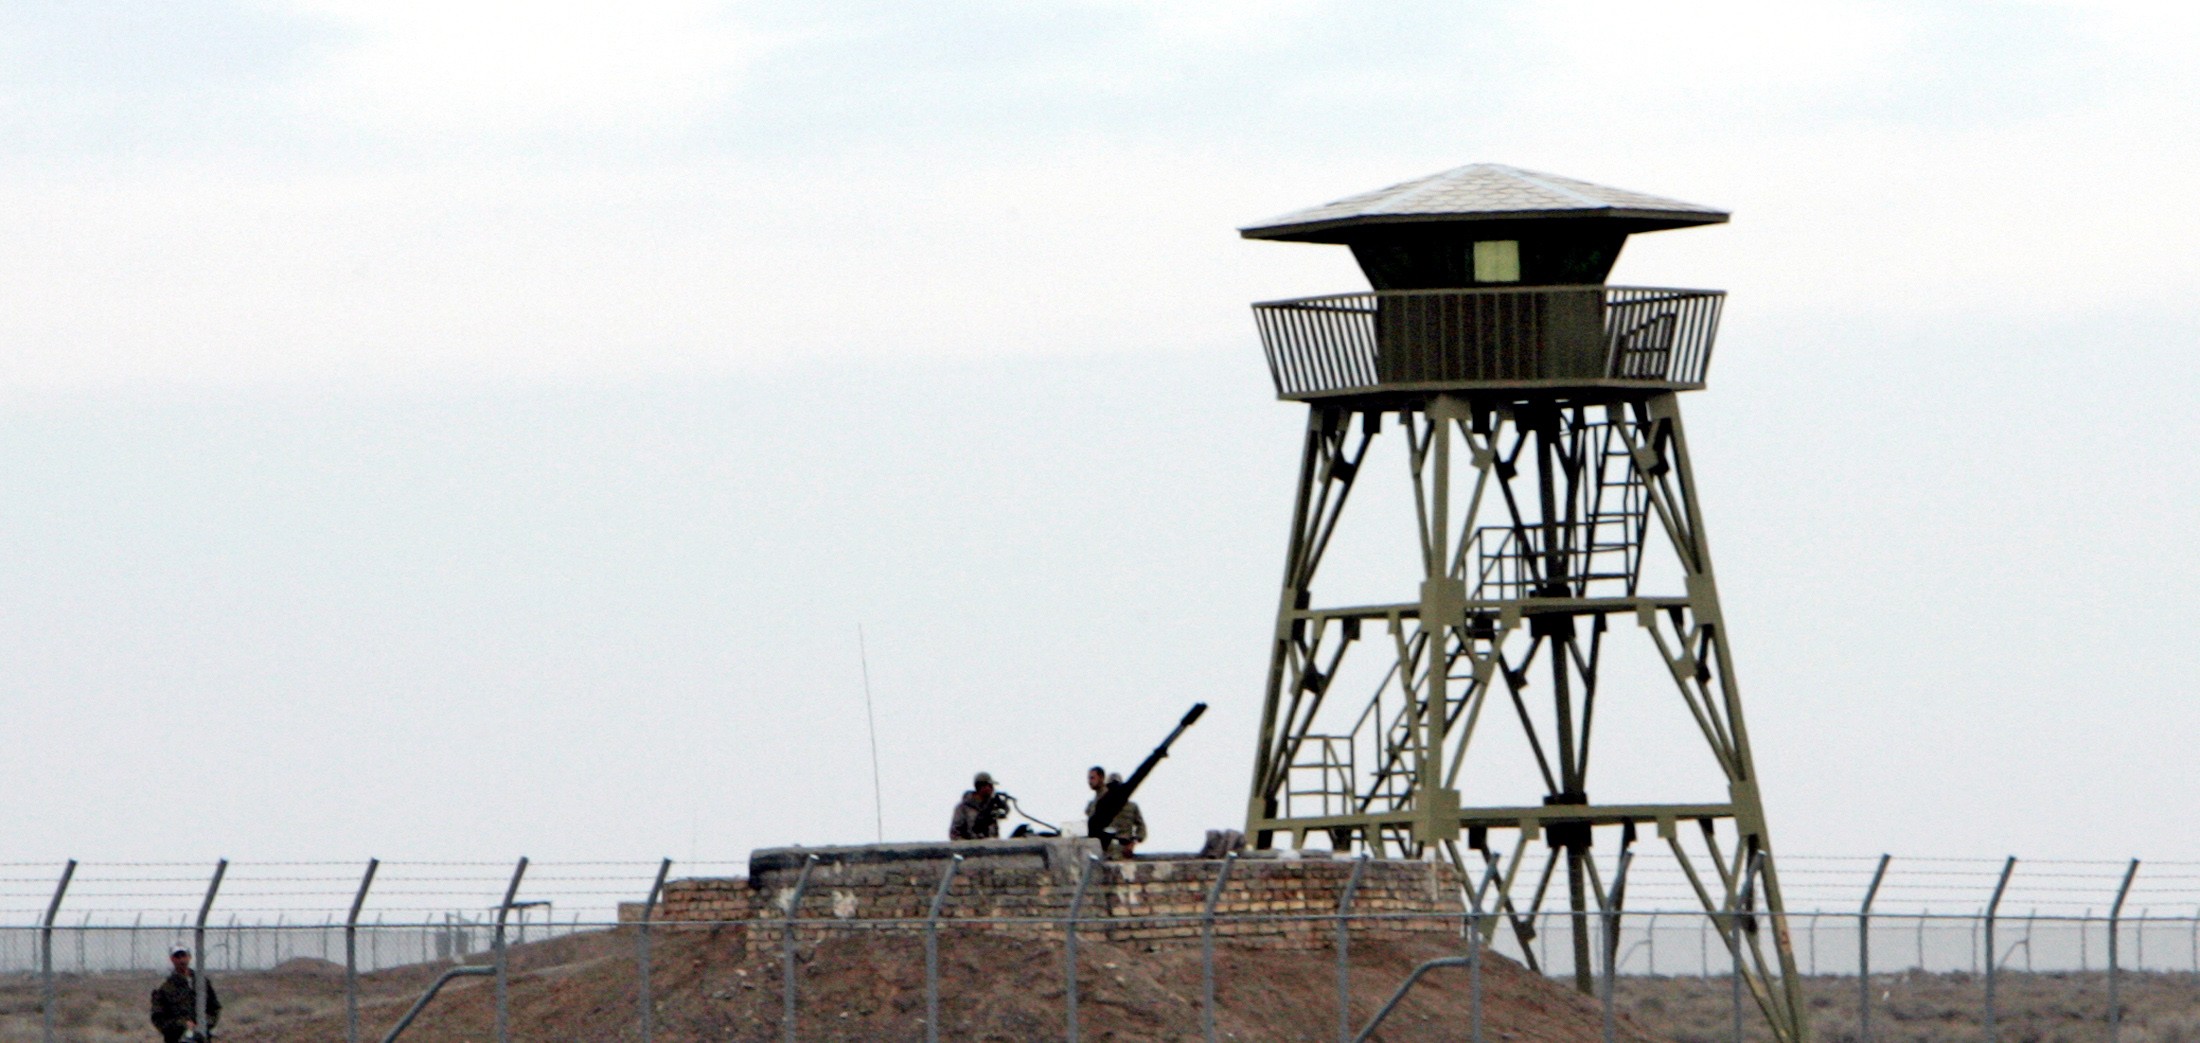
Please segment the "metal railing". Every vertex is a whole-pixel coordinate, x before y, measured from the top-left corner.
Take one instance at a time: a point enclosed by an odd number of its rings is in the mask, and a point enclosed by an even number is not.
[[[1253,308],[1278,395],[1287,398],[1304,398],[1401,388],[1485,384],[1616,382],[1693,388],[1704,383],[1724,295],[1723,291],[1600,286],[1383,291],[1257,303]]]

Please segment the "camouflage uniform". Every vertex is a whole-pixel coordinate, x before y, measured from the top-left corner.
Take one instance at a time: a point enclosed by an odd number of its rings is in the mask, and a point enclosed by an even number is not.
[[[1134,845],[1145,842],[1147,835],[1147,828],[1137,803],[1128,801],[1109,826],[1109,830],[1115,836],[1107,845],[1109,857],[1118,857],[1122,855],[1121,844],[1127,842]],[[1085,818],[1089,821],[1097,806],[1097,799],[1088,802],[1085,811]]]
[[[998,821],[988,813],[985,807],[986,801],[973,789],[964,794],[954,811],[950,829],[950,841],[997,839],[999,835]]]
[[[151,993],[151,1022],[161,1033],[165,1043],[174,1043],[184,1037],[187,1023],[195,1019],[196,1003],[193,983],[188,973],[173,973]],[[205,983],[206,999],[206,1030],[211,1031],[219,1018],[222,1006],[210,980]]]

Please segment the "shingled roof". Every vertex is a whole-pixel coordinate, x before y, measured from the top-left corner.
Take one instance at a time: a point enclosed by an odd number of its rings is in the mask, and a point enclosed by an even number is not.
[[[1372,224],[1447,222],[1534,218],[1606,218],[1626,222],[1631,232],[1724,222],[1729,214],[1713,208],[1498,164],[1472,164],[1303,210],[1240,229],[1245,238],[1338,242],[1341,229]]]

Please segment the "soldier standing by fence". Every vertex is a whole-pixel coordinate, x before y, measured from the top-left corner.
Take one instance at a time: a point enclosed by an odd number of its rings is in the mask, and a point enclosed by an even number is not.
[[[195,982],[197,974],[191,967],[192,953],[188,947],[177,945],[170,950],[172,971],[165,981],[151,993],[150,1013],[152,1024],[161,1032],[164,1043],[173,1043],[210,1038],[221,1012],[221,1002],[210,980]],[[204,988],[206,1024],[202,1033],[197,1021],[197,1003],[195,993],[198,987]]]

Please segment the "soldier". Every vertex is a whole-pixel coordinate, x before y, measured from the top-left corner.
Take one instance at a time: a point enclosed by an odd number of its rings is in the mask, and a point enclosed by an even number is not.
[[[1133,858],[1136,845],[1146,839],[1146,827],[1141,812],[1135,802],[1127,802],[1107,829],[1114,835],[1107,841],[1109,857]],[[1110,786],[1119,785],[1123,782],[1121,775],[1106,773],[1099,765],[1088,769],[1088,787],[1094,792],[1094,798],[1088,802],[1085,812],[1088,821],[1093,814],[1100,799]]]
[[[191,967],[191,950],[179,944],[170,950],[172,973],[151,995],[151,1022],[161,1032],[164,1043],[179,1043],[183,1041],[209,1039],[221,1013],[222,1005],[210,981],[204,981],[206,1025],[203,1033],[198,1029],[195,974]]]
[[[998,839],[998,822],[1006,813],[1005,802],[996,801],[995,781],[989,773],[981,771],[974,776],[973,789],[964,794],[954,811],[950,829],[950,841]]]

